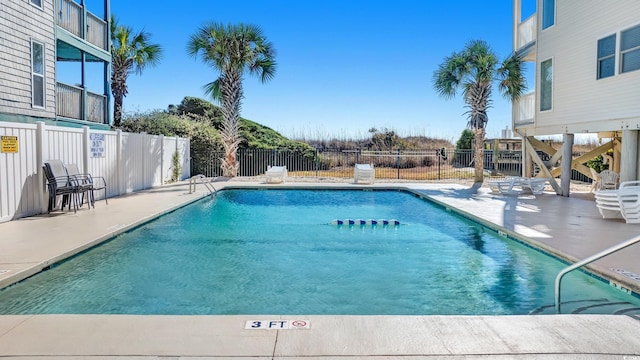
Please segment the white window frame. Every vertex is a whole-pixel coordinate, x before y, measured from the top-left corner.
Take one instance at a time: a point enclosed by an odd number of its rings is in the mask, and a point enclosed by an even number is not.
[[[540,27],[541,31],[545,31],[552,28],[556,25],[557,7],[557,0],[552,0],[553,2],[553,22],[550,26],[544,27],[544,20],[545,10],[544,1],[546,0],[541,0],[541,10],[542,10],[540,14]]]
[[[640,44],[635,47],[630,49],[622,50],[622,33],[630,30],[636,28],[640,28],[640,24],[637,24],[626,28],[618,32],[619,34],[619,38],[617,46],[617,61],[618,59],[617,68],[618,74],[628,73],[640,70],[640,68],[624,71],[622,67],[623,65],[623,55],[631,52],[640,51]]]
[[[30,82],[31,84],[31,96],[32,94],[31,103],[33,108],[42,109],[46,109],[46,44],[43,42],[32,38],[30,42],[30,54],[31,76]],[[34,44],[42,45],[42,74],[36,73],[34,64],[33,60],[34,52]],[[36,89],[34,79],[37,76],[42,78],[42,105],[35,105]]]
[[[27,0],[32,6],[41,10],[44,10],[44,1],[46,0],[40,0],[40,5],[35,4],[33,0]]]
[[[540,76],[539,79],[540,83],[539,90],[540,88],[539,95],[539,103],[538,110],[541,112],[553,111],[553,93],[554,73],[553,69],[554,65],[554,60],[552,56],[540,62],[540,67],[539,72]],[[543,63],[548,61],[552,62],[551,63],[551,84],[550,88],[551,94],[551,103],[549,109],[542,109],[543,89],[543,81],[542,77],[543,73],[542,68]]]
[[[618,75],[618,59],[619,45],[620,37],[618,32],[611,34],[599,38],[596,42],[596,59],[597,57],[596,66],[596,80],[600,80],[609,78]],[[613,36],[614,36],[615,42],[613,54],[601,58],[598,54],[598,42],[601,40]],[[610,58],[612,55],[614,59],[614,72],[612,75],[604,77],[600,76],[600,63],[604,60]]]

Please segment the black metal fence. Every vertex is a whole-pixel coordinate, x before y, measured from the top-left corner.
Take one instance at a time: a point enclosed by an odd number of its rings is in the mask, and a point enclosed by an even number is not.
[[[370,151],[357,149],[349,150],[337,150],[319,149],[307,151],[298,151],[283,149],[246,149],[237,151],[237,158],[240,164],[239,176],[256,176],[264,174],[269,166],[286,166],[290,176],[353,178],[354,163],[372,163],[376,170],[375,178],[382,179],[426,180],[457,179],[468,179],[474,177],[473,150],[437,149],[414,150]],[[485,169],[489,177],[517,176],[521,174],[521,151],[498,151],[495,156],[493,151],[485,150]],[[208,177],[222,176],[220,166],[223,153],[212,153],[208,159],[201,159],[191,164],[192,174],[203,174]]]

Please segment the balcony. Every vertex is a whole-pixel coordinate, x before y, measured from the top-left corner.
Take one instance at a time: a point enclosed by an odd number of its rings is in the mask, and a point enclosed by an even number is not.
[[[514,50],[518,53],[524,55],[524,61],[535,61],[534,46],[536,41],[537,29],[537,15],[534,13],[522,22],[518,24],[517,28],[516,37],[517,35],[516,44],[517,48]]]
[[[532,92],[523,96],[516,102],[514,102],[514,109],[513,128],[516,129],[521,126],[530,125],[534,124],[535,120],[535,102],[536,96],[535,92]]]
[[[55,1],[57,7],[56,12],[57,15],[56,20],[57,25],[75,36],[88,42],[105,51],[108,51],[107,44],[107,39],[108,33],[107,22],[89,12],[81,5],[72,0]]]
[[[108,124],[106,111],[107,107],[107,100],[106,96],[93,93],[79,87],[57,82],[56,85],[56,115],[60,117],[103,124]]]

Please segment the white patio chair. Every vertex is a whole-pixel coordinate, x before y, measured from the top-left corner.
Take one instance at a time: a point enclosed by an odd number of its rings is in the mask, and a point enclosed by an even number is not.
[[[357,183],[361,181],[365,181],[371,184],[375,183],[374,182],[375,176],[375,172],[373,164],[355,164],[354,175],[354,182]]]
[[[268,166],[266,173],[265,172],[266,178],[266,182],[269,183],[275,182],[286,183],[287,179],[288,173],[286,166]]]
[[[619,176],[617,172],[610,170],[604,170],[599,173],[600,180],[599,185],[599,190],[613,190],[618,188]]]

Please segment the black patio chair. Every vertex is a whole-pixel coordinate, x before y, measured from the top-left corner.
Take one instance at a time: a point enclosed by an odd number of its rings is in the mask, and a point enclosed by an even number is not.
[[[57,203],[57,196],[62,195],[61,211],[64,207],[68,203],[70,210],[72,204],[74,209],[74,213],[77,212],[79,196],[90,190],[90,186],[82,186],[77,179],[69,176],[61,161],[57,160],[50,160],[44,164],[43,168],[47,179],[47,185],[49,196],[48,212],[51,212],[55,207]]]
[[[84,205],[84,192],[88,192],[87,203],[95,209],[95,193],[93,192],[103,190],[105,202],[108,206],[107,195],[107,185],[104,177],[93,176],[88,173],[80,173],[77,164],[67,164],[65,166],[68,176],[73,180],[81,187],[80,191],[82,195],[80,206]]]

